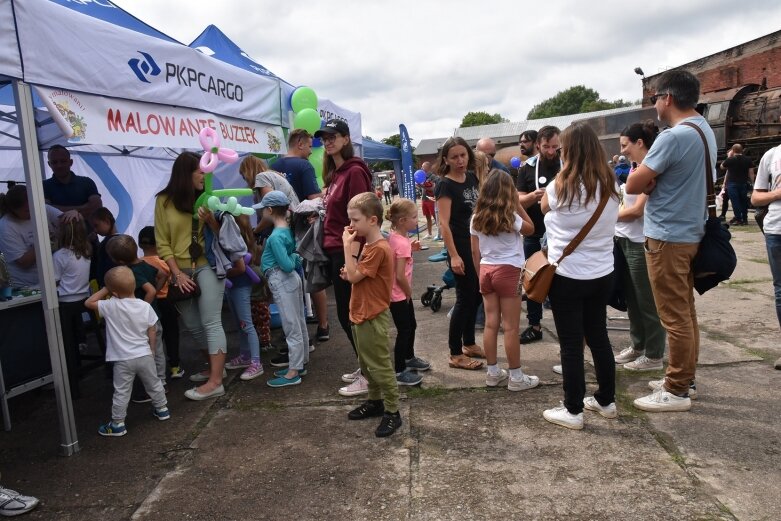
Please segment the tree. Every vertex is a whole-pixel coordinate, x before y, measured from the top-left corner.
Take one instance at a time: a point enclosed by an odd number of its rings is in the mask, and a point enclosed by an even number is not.
[[[600,98],[599,93],[593,89],[578,85],[559,92],[554,96],[534,106],[527,115],[527,119],[537,119],[596,111],[633,105],[632,103],[619,99],[611,102]]]
[[[463,118],[460,127],[468,127],[486,125],[501,123],[509,121],[498,113],[492,115],[485,112],[468,112]]]

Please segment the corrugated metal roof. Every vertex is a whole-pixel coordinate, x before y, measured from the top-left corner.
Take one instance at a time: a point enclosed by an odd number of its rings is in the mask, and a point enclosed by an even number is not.
[[[441,137],[443,138],[422,139],[416,147],[414,151],[414,155],[418,156],[425,155],[432,155],[437,154],[442,145],[450,137]]]

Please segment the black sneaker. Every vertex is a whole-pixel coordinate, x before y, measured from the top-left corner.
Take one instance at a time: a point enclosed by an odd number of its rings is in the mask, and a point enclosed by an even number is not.
[[[318,326],[316,334],[317,340],[322,342],[324,341],[328,341],[330,338],[330,325],[323,328],[322,328]]]
[[[150,397],[144,392],[140,392],[142,393],[135,394],[131,397],[131,401],[134,403],[147,403],[152,401]]]
[[[535,327],[530,325],[529,327],[524,330],[520,336],[520,342],[526,344],[541,340],[542,340],[543,336],[541,329],[535,329]]]
[[[372,417],[382,416],[384,413],[384,405],[382,400],[368,400],[355,409],[348,413],[348,419],[353,420],[360,420]]]
[[[375,433],[376,437],[387,437],[391,435],[402,425],[402,422],[399,411],[395,413],[385,413]]]
[[[270,360],[270,365],[274,367],[288,367],[289,363],[289,358],[287,353],[275,357]]]
[[[318,323],[319,320],[318,319],[315,315],[308,315],[305,320],[307,324],[314,324]]]

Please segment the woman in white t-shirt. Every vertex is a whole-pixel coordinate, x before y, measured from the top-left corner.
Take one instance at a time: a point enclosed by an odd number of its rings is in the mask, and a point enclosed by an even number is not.
[[[663,370],[663,357],[665,349],[666,331],[659,319],[648,275],[644,247],[643,219],[644,209],[648,196],[644,194],[626,194],[622,185],[622,200],[615,229],[616,241],[623,253],[626,262],[622,282],[630,325],[630,336],[632,345],[621,351],[615,358],[616,364],[622,364],[625,369],[636,371]],[[659,131],[652,120],[641,123],[636,123],[623,130],[620,136],[621,153],[629,157],[633,163],[641,164]]]
[[[522,245],[521,233],[533,233],[533,223],[519,202],[518,194],[511,176],[498,169],[493,169],[484,178],[470,223],[472,262],[478,269],[479,286],[485,309],[485,322],[483,339],[487,365],[486,386],[496,387],[506,380],[509,391],[520,391],[536,387],[539,383],[539,377],[524,374],[521,368],[519,332],[521,301],[518,285],[525,258]],[[504,344],[509,368],[509,372],[499,368],[497,362],[497,341],[500,322],[503,328]]]
[[[564,249],[589,221],[604,196],[609,198],[601,214],[588,234],[572,253],[558,265],[549,293],[555,324],[559,337],[565,396],[560,406],[544,411],[543,416],[547,421],[572,429],[583,429],[583,407],[609,418],[618,417],[615,405],[615,361],[606,326],[606,308],[613,284],[613,238],[618,212],[619,196],[615,178],[596,134],[589,126],[576,124],[563,131],[560,137],[563,166],[552,184],[548,185],[541,201],[548,241],[548,261],[553,263],[559,260]],[[585,384],[583,347],[585,342],[591,348],[599,388],[593,396],[585,398]]]

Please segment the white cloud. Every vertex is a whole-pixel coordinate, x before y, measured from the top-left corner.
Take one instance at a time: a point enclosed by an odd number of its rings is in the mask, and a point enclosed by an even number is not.
[[[399,0],[390,1],[360,0],[285,2],[270,0],[225,0],[218,2],[183,0],[114,0],[117,4],[162,32],[188,44],[209,24],[215,24],[259,63],[294,85],[306,84],[343,107],[362,113],[364,133],[378,139],[398,132],[398,123],[406,124],[414,141],[450,135],[467,111],[498,112],[512,121],[523,120],[533,105],[572,85],[583,84],[596,90],[606,99],[640,99],[642,85],[632,69],[640,65],[648,76],[778,30],[781,25],[781,10],[775,0],[759,0],[741,3],[739,10],[732,0],[659,1],[635,4],[613,0],[598,2],[567,1],[534,3],[520,2],[453,0],[446,2]]]

